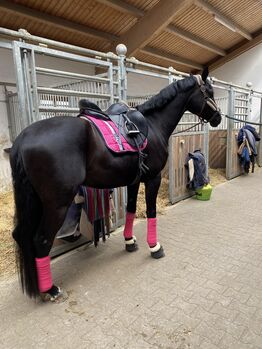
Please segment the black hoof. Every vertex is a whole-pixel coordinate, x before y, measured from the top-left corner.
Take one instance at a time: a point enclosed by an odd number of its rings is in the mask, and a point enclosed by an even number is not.
[[[151,257],[155,259],[158,259],[164,257],[165,255],[163,247],[161,246],[159,250],[155,252],[151,252]]]
[[[126,244],[126,251],[129,252],[133,252],[137,250],[138,250],[138,244],[136,243],[132,243],[134,244]]]
[[[64,240],[64,241],[72,243],[75,242],[80,239],[82,235],[80,234],[78,235],[71,235],[66,237],[60,238],[60,240]]]
[[[64,301],[68,298],[68,296],[66,292],[62,290],[58,287],[54,285],[49,290],[45,292],[40,294],[42,301],[47,302],[51,302],[60,303]]]

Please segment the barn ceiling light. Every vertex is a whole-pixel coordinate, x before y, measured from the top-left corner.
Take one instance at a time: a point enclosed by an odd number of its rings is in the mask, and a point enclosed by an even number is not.
[[[236,28],[234,26],[227,22],[223,19],[220,17],[216,15],[214,15],[214,17],[215,21],[216,21],[225,27],[229,29],[234,32],[236,32]]]

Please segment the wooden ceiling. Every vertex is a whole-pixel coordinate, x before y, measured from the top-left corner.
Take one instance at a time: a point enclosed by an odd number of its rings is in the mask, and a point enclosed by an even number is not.
[[[167,67],[172,66],[176,69],[187,72],[194,72],[208,64],[211,70],[221,65],[262,42],[262,0],[130,0],[0,0],[0,26],[15,30],[22,28],[27,30],[31,34],[104,52],[113,51],[118,43],[123,43],[127,45],[129,57],[134,56],[140,60]]]

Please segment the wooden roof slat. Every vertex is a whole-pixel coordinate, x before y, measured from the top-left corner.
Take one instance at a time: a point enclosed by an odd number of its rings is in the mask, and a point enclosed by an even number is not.
[[[171,63],[174,67],[181,66],[181,60],[188,65],[183,65],[185,71],[194,70],[193,66],[209,64],[213,67],[224,63],[260,43],[260,36],[262,12],[262,0],[137,0],[28,0],[0,0],[0,26],[16,30],[23,28],[34,35],[106,52],[110,50],[114,52],[116,44],[122,42],[128,46],[128,55],[134,55],[138,58],[142,57],[149,62],[165,66]],[[234,31],[230,30],[216,21],[214,14],[232,26]],[[246,43],[248,38],[250,44]]]
[[[212,43],[217,46],[224,50],[228,49],[240,41],[241,41],[242,37],[237,33],[229,30],[225,27],[216,22],[207,12],[193,4],[187,11],[183,11],[180,15],[176,17],[172,24],[181,29],[186,30],[202,39]]]
[[[219,55],[224,56],[226,55],[226,51],[211,43],[189,32],[179,28],[174,25],[171,24],[167,26],[166,31],[173,33],[185,40],[192,43],[204,48],[215,53]]]
[[[162,0],[149,11],[139,20],[135,26],[134,26],[117,40],[117,43],[124,43],[127,47],[129,56],[134,55],[138,50],[146,45],[151,39],[155,35],[161,32],[172,20],[181,10],[190,4],[193,0],[179,0],[175,1],[171,0]]]
[[[230,18],[239,25],[246,29],[250,33],[254,33],[258,31],[261,27],[262,11],[262,0],[245,0],[247,1],[239,0],[207,0],[210,4],[229,18]]]
[[[136,7],[125,2],[121,0],[95,0],[98,2],[113,8],[119,11],[130,14],[131,15],[139,18],[143,16],[145,12]]]
[[[104,39],[102,40],[112,41],[117,39],[117,36],[80,24],[58,17],[33,9],[11,2],[7,0],[0,0],[0,8],[4,9],[4,10],[14,14],[14,13],[22,15],[28,18],[38,19],[40,22],[44,22],[52,25],[58,27],[65,29],[69,29],[72,31],[94,37],[98,39]]]
[[[159,57],[182,65],[188,66],[195,69],[199,69],[199,70],[203,68],[203,65],[202,65],[191,60],[186,59],[182,57],[177,56],[173,54],[168,53],[152,47],[146,47],[142,49],[141,50],[141,51],[147,54]]]
[[[234,28],[235,28],[236,33],[237,32],[244,37],[249,40],[252,40],[252,37],[248,31],[247,31],[232,20],[224,15],[214,7],[207,2],[203,0],[194,0],[195,5],[199,6],[201,8],[211,14],[217,16],[221,19],[226,23],[227,23]]]
[[[254,47],[262,43],[262,33],[260,30],[259,32],[256,36],[255,34],[253,39],[249,41],[242,42],[230,50],[229,51],[226,56],[219,59],[217,59],[213,60],[208,63],[210,71],[215,69],[221,66],[231,60],[237,57],[241,54]]]
[[[184,65],[181,65],[173,61],[171,61],[167,59],[163,60],[163,58],[159,58],[159,57],[147,54],[145,52],[139,51],[136,57],[141,61],[144,61],[153,64],[167,67],[167,68],[171,66],[179,71],[188,72],[192,71],[192,68],[189,67]],[[164,61],[164,65],[163,63]]]

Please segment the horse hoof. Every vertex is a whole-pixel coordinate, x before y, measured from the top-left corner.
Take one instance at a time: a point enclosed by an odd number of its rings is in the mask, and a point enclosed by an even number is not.
[[[66,242],[73,243],[80,239],[82,236],[82,234],[78,234],[80,235],[72,235],[65,237],[59,239],[62,240]]]
[[[157,259],[161,258],[165,256],[164,250],[162,246],[160,246],[159,250],[152,252],[151,253],[151,257],[155,259]]]
[[[133,244],[126,244],[126,251],[129,252],[134,252],[134,251],[138,250],[138,245],[135,241]]]
[[[134,235],[132,238],[126,239],[125,240],[126,251],[129,252],[133,252],[137,250],[138,250],[138,244],[136,242],[136,238]]]
[[[66,291],[61,289],[61,288],[56,286],[52,286],[52,287],[49,291],[44,293],[40,293],[40,296],[43,302],[61,303],[68,299],[68,295]]]

